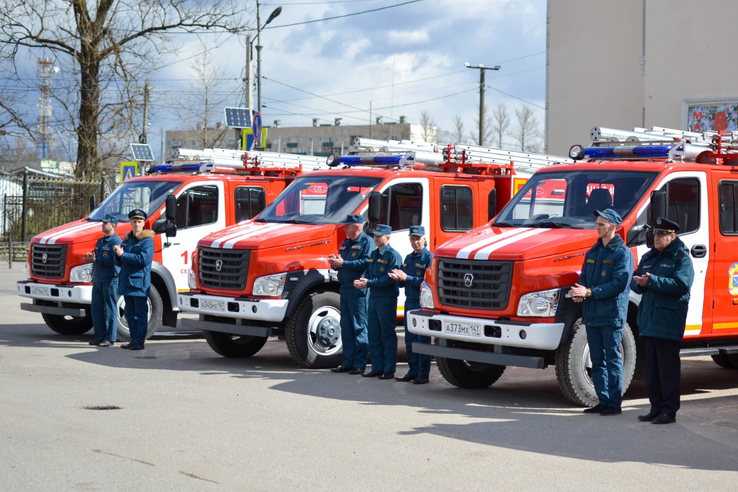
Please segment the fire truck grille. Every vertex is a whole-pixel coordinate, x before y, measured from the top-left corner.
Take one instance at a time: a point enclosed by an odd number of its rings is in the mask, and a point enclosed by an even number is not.
[[[199,282],[202,287],[219,289],[243,291],[246,287],[250,258],[250,250],[240,250],[201,248],[199,250],[198,266]]]
[[[507,308],[512,279],[513,261],[485,261],[450,259],[441,258],[438,264],[438,292],[441,304],[450,306],[474,309],[501,310]]]
[[[64,277],[65,271],[66,253],[67,245],[62,245],[32,244],[31,268],[33,276],[45,278],[55,278],[60,279]]]

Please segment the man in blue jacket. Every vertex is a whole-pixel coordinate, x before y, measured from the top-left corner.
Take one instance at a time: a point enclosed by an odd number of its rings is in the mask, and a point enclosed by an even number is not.
[[[114,345],[117,337],[117,318],[116,314],[118,295],[117,290],[120,267],[115,261],[115,254],[114,247],[121,244],[122,240],[114,233],[118,222],[117,217],[108,214],[103,218],[102,229],[104,236],[98,239],[93,252],[86,253],[83,258],[85,262],[94,263],[92,296],[91,301],[91,312],[95,337],[90,344],[102,347],[108,347]]]
[[[429,355],[413,353],[412,343],[416,341],[424,343],[430,342],[430,337],[421,336],[408,331],[407,324],[408,319],[407,312],[414,309],[420,309],[420,288],[423,283],[426,269],[430,266],[433,256],[426,247],[425,231],[423,226],[410,226],[409,237],[413,251],[406,256],[401,268],[392,271],[389,276],[405,288],[404,322],[405,330],[405,340],[409,370],[405,375],[395,379],[404,383],[411,381],[415,384],[428,384],[431,364],[431,359]]]
[[[348,215],[342,223],[345,227],[346,239],[342,244],[337,255],[329,254],[328,261],[332,269],[337,270],[340,287],[341,335],[343,350],[343,361],[341,365],[331,369],[332,372],[341,373],[347,372],[354,375],[364,373],[368,358],[367,321],[367,289],[355,289],[353,283],[362,276],[368,265],[369,256],[374,249],[374,243],[363,231],[364,215]]]
[[[128,214],[132,229],[125,237],[121,245],[114,247],[118,262],[121,266],[118,290],[119,295],[123,295],[125,300],[125,314],[131,336],[131,342],[120,346],[125,349],[136,350],[142,350],[146,339],[148,324],[148,306],[147,299],[151,283],[151,266],[155,250],[153,239],[155,235],[153,231],[143,229],[147,215],[142,209],[134,209]]]
[[[389,245],[391,229],[390,225],[378,224],[372,231],[377,248],[372,253],[369,259],[369,264],[364,277],[354,281],[354,287],[361,289],[369,287],[368,322],[369,348],[371,356],[372,368],[370,372],[362,374],[363,377],[378,377],[383,380],[393,380],[396,366],[397,344],[396,325],[398,284],[388,276],[391,271],[400,267],[402,261],[399,253]]]
[[[586,409],[584,413],[598,413],[604,416],[621,414],[622,394],[622,356],[620,349],[623,329],[626,322],[629,290],[628,286],[634,267],[634,258],[622,239],[615,231],[623,219],[614,209],[606,209],[602,211],[594,210],[598,240],[586,254],[579,280],[569,291],[575,302],[583,302],[582,319],[586,329],[592,364],[592,378],[599,402],[596,406]]]
[[[644,254],[630,284],[632,290],[642,295],[637,318],[640,336],[644,342],[646,366],[646,378],[651,406],[647,414],[639,416],[638,420],[657,424],[667,424],[675,422],[676,414],[680,407],[680,345],[684,333],[691,287],[694,279],[694,272],[689,250],[676,234],[680,224],[659,216],[653,225],[654,247]]]

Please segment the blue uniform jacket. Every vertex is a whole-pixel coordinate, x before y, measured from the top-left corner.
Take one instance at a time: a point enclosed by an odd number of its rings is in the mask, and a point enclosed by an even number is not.
[[[605,247],[601,239],[586,253],[582,271],[579,278],[579,284],[591,289],[591,297],[586,298],[582,310],[582,321],[587,326],[608,326],[621,329],[626,323],[629,291],[628,287],[634,268],[634,259],[632,253],[625,245],[621,237],[617,234]]]
[[[390,297],[398,298],[399,292],[399,284],[387,275],[394,269],[400,268],[402,260],[398,252],[387,244],[382,252],[377,249],[373,251],[369,259],[369,265],[366,271],[367,284],[370,289],[371,294],[371,298]]]
[[[406,301],[412,301],[419,302],[420,292],[420,287],[424,279],[426,269],[430,266],[433,256],[426,247],[418,253],[413,252],[407,255],[402,265],[402,270],[408,275],[404,282]]]
[[[632,279],[630,286],[633,291],[642,295],[637,318],[640,335],[673,340],[681,340],[684,332],[691,287],[694,279],[694,272],[689,250],[678,237],[661,252],[654,248],[643,255],[635,275],[641,276],[648,272],[650,276],[646,287],[641,287]]]
[[[114,246],[122,244],[122,239],[114,234],[110,236],[103,236],[97,240],[94,251],[95,256],[93,274],[93,283],[102,282],[106,284],[113,279],[117,279],[120,271],[120,266],[115,260],[117,257],[114,250]]]
[[[369,236],[362,232],[354,242],[349,237],[344,241],[339,249],[339,256],[344,260],[343,265],[338,271],[338,277],[340,285],[340,290],[342,295],[348,294],[362,297],[366,295],[366,289],[356,289],[353,285],[353,281],[362,277],[369,263],[369,256],[376,248],[374,242]]]
[[[150,273],[155,249],[153,238],[155,234],[150,230],[144,230],[134,237],[132,231],[127,233],[122,245],[124,252],[120,257],[116,257],[121,266],[118,287],[118,295],[142,297],[148,296],[151,283],[151,277]]]

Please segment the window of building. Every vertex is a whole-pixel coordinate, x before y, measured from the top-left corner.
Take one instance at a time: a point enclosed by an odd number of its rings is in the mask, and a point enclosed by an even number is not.
[[[194,187],[187,190],[177,198],[177,227],[182,229],[216,222],[218,217],[218,190],[217,186],[209,185]]]
[[[473,226],[473,193],[470,187],[462,186],[443,186],[441,189],[441,201],[440,205],[441,227],[443,231],[463,231],[470,230]]]
[[[235,191],[235,221],[239,222],[253,218],[266,207],[266,194],[264,189],[260,187],[254,187],[238,186]]]

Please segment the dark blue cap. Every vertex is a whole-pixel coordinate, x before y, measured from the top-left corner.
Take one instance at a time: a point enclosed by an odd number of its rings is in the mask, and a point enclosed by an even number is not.
[[[117,225],[119,221],[117,217],[110,214],[106,214],[101,221],[106,222],[114,224],[112,225]]]
[[[423,226],[411,226],[409,230],[409,236],[423,236],[425,235],[425,231]]]
[[[140,219],[145,220],[147,217],[147,213],[140,209],[135,209],[131,211],[130,211],[128,215],[129,219]]]
[[[602,211],[594,210],[593,213],[595,216],[599,216],[612,222],[617,226],[623,221],[622,217],[614,210],[609,208]]]
[[[386,235],[391,234],[392,230],[391,226],[383,224],[378,224],[373,228],[372,233],[372,234],[377,235]]]
[[[345,225],[352,224],[362,224],[364,223],[364,219],[363,215],[357,214],[355,215],[349,214],[344,221],[340,223]]]
[[[655,221],[653,228],[654,234],[666,234],[679,232],[680,228],[678,223],[663,217],[657,217]]]

